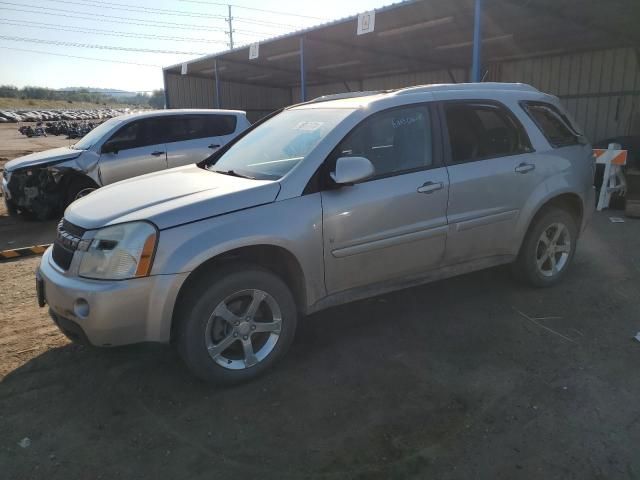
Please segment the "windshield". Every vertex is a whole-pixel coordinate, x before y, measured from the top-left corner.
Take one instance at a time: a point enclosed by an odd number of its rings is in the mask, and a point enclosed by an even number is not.
[[[106,121],[92,130],[87,134],[80,140],[70,147],[77,150],[87,150],[93,146],[97,142],[109,131],[116,125],[122,121],[117,116]]]
[[[302,109],[300,110],[286,110],[270,119],[242,138],[218,159],[216,163],[208,167],[208,170],[259,179],[279,179],[285,175],[307,156],[332,129],[352,111],[348,109]]]

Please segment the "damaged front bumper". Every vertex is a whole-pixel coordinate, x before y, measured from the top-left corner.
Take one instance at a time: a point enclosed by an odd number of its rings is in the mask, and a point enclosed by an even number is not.
[[[63,177],[61,170],[56,166],[47,165],[20,169],[9,172],[5,172],[3,177],[2,188],[7,201],[11,203],[16,208],[36,213],[40,216],[47,217],[59,210],[65,200],[65,193],[60,184]]]

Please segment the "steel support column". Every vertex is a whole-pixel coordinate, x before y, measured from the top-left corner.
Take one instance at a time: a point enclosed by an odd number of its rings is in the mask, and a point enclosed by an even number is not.
[[[301,100],[302,102],[306,101],[306,89],[305,70],[304,47],[304,37],[300,37],[300,72],[301,94]]]
[[[482,12],[482,0],[475,0],[474,26],[472,67],[471,82],[481,82],[482,44],[481,20]]]
[[[219,83],[218,67],[217,63],[217,59],[214,59],[214,66],[215,82],[216,108],[221,108],[220,92]]]

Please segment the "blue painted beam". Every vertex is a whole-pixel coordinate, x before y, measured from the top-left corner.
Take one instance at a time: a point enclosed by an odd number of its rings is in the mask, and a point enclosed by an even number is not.
[[[300,37],[300,71],[301,93],[301,100],[302,102],[306,101],[306,87],[305,70],[304,47],[304,37]]]
[[[214,59],[215,84],[216,106],[216,108],[221,108],[219,81],[217,59]]]
[[[482,31],[481,33],[482,0],[475,0],[474,27],[473,46],[472,63],[471,82],[481,82],[482,58]]]

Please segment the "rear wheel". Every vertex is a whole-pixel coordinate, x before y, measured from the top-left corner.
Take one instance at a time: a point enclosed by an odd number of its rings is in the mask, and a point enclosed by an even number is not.
[[[183,299],[180,310],[177,345],[180,354],[187,365],[198,377],[210,382],[228,384],[249,380],[261,374],[286,353],[293,339],[297,321],[296,306],[291,292],[281,279],[272,273],[259,267],[246,265],[223,268],[200,284]]]
[[[551,286],[557,283],[564,277],[573,258],[576,246],[578,229],[576,219],[566,211],[558,208],[549,208],[536,217],[525,238],[518,257],[514,265],[514,270],[517,276],[531,285],[538,287],[544,287]]]

